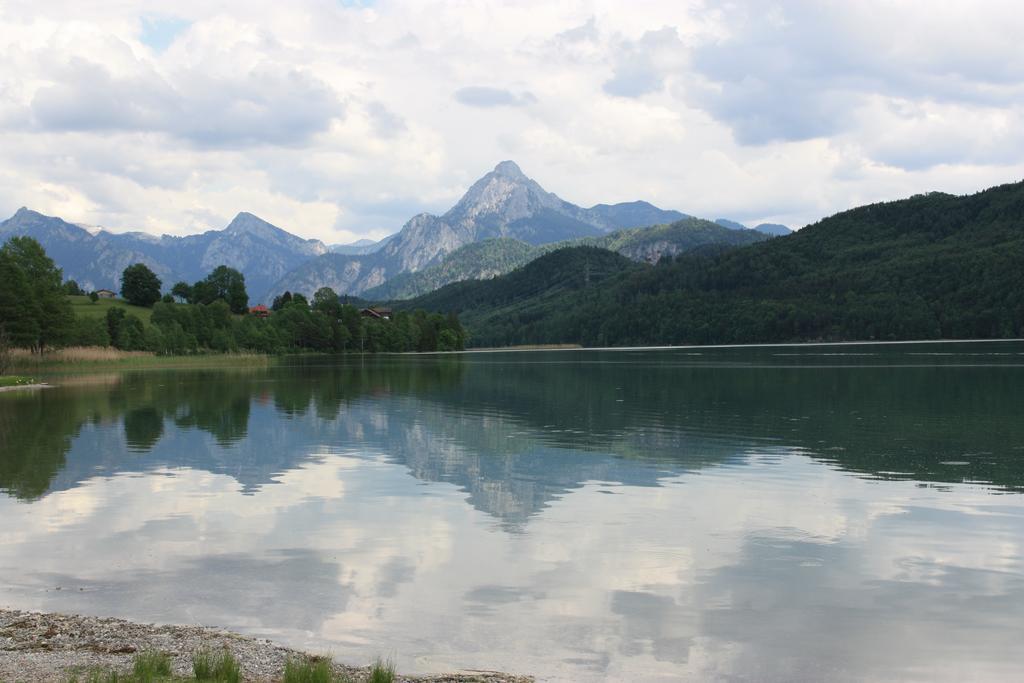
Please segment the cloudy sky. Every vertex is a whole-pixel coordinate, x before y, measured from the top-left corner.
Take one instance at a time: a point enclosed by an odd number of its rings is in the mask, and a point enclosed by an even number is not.
[[[499,160],[512,159],[547,189],[579,205],[640,199],[700,216],[803,225],[850,206],[932,190],[964,193],[1024,178],[1024,13],[1017,2],[810,1],[806,2],[567,1],[350,2],[334,0],[158,1],[0,0],[0,217],[24,205],[74,222],[179,235],[223,226],[239,211],[248,210],[300,235],[336,242],[388,235],[419,211],[442,212]]]

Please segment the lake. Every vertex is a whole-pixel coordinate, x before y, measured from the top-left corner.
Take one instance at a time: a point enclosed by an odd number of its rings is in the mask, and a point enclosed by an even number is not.
[[[119,372],[61,377],[57,389],[0,396],[0,606],[220,626],[362,664],[379,655],[392,656],[403,673],[479,668],[534,674],[544,680],[859,680],[1014,679],[1024,660],[1024,342],[996,342],[653,350],[513,352],[355,358],[293,358],[267,368]]]

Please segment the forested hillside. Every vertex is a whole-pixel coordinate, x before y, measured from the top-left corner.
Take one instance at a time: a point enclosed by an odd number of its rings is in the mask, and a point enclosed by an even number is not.
[[[896,340],[903,339],[1020,337],[1024,330],[1024,182],[961,197],[936,193],[845,211],[793,234],[740,249],[689,254],[651,268],[634,268],[589,288],[566,288],[556,296],[526,295],[513,301],[497,301],[487,292],[517,291],[525,269],[486,283],[464,283],[459,290],[444,288],[436,294],[411,301],[408,305],[461,312],[475,346],[527,343],[579,343],[593,345],[750,343],[813,340]],[[563,278],[581,278],[583,262],[573,258]],[[504,317],[520,315],[520,327],[504,323]]]
[[[559,310],[567,301],[576,301],[579,297],[601,296],[603,283],[647,267],[607,250],[594,247],[573,247],[560,249],[545,255],[506,275],[489,280],[456,282],[416,299],[396,303],[396,307],[408,310],[429,306],[434,310],[449,313],[465,311],[475,320],[471,341],[475,346],[504,345],[536,342],[546,321],[562,319],[564,312]],[[565,337],[572,341],[572,333]]]

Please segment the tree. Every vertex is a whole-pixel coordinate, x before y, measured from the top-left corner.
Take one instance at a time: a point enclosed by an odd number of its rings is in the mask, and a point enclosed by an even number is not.
[[[127,267],[123,272],[121,278],[121,294],[130,304],[146,307],[150,307],[162,297],[160,293],[161,281],[145,264],[138,263]]]
[[[84,292],[75,280],[69,280],[63,284],[63,290],[66,295],[73,296],[79,296],[84,295]]]
[[[4,326],[0,324],[0,376],[5,375],[10,368],[12,363],[12,347],[11,340]]]
[[[13,301],[8,298],[8,303],[16,308],[15,316],[19,321],[19,329],[8,328],[11,336],[20,335],[17,344],[27,346],[38,352],[49,346],[60,345],[68,339],[73,330],[74,316],[70,303],[64,294],[62,283],[62,272],[47,255],[40,243],[31,237],[13,237],[0,250],[5,255],[8,262],[7,269],[13,268],[21,271],[24,279],[12,276],[27,285],[30,294],[16,294]],[[27,339],[30,327],[34,327],[35,337],[30,343]],[[18,289],[21,285],[14,283],[13,288]],[[14,290],[8,289],[9,298]],[[30,318],[34,323],[27,323]]]
[[[99,297],[97,292],[93,291],[88,294],[90,302],[94,304],[98,302]]]
[[[183,302],[190,303],[193,296],[193,288],[186,282],[180,281],[175,283],[171,290],[171,295],[177,298]]]
[[[0,321],[3,321],[5,332],[13,346],[33,349],[39,337],[38,307],[24,271],[18,266],[10,255],[0,249]]]
[[[117,325],[116,334],[114,338],[114,344],[117,348],[130,351],[145,350],[146,344],[145,329],[141,319],[131,314],[126,314],[122,316]]]
[[[329,287],[322,287],[316,291],[313,297],[312,309],[317,312],[325,315],[332,321],[340,318],[341,312],[341,303],[339,298],[335,291]]]
[[[292,295],[290,291],[285,291],[282,295],[278,295],[273,299],[271,308],[274,312],[279,311],[292,301]]]
[[[101,318],[90,316],[79,316],[76,321],[75,330],[72,339],[72,344],[78,346],[110,346],[110,337],[107,325],[105,320]]]
[[[119,307],[111,307],[106,312],[106,322],[109,340],[112,345],[118,346],[117,340],[119,327],[126,314],[124,309]]]
[[[245,288],[244,275],[237,270],[221,265],[216,268],[203,280],[194,284],[191,303],[209,304],[219,299],[223,299],[229,306],[232,312],[238,314],[245,313],[248,309],[248,295]]]

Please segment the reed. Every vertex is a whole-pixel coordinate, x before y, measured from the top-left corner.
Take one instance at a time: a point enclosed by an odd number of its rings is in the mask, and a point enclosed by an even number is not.
[[[270,361],[270,357],[264,354],[252,353],[217,353],[176,356],[161,356],[145,351],[124,351],[110,347],[69,347],[47,351],[41,354],[34,354],[24,349],[15,349],[12,353],[12,368],[21,370],[93,368],[103,366],[135,368],[198,367],[237,365],[267,365]]]
[[[118,361],[130,358],[142,358],[155,357],[155,353],[143,351],[124,351],[111,347],[69,347],[47,351],[41,354],[35,354],[26,349],[13,349],[12,356],[15,366],[22,365],[56,363],[73,363]]]

